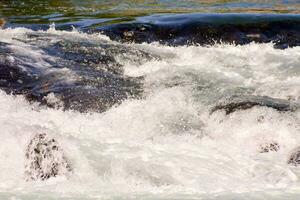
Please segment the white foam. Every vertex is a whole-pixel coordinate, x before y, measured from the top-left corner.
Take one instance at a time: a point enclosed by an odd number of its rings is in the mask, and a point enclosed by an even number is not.
[[[137,66],[124,60],[126,76],[145,76],[145,94],[142,100],[128,100],[104,113],[81,113],[51,109],[34,104],[29,104],[22,96],[13,97],[0,91],[0,139],[0,190],[3,194],[12,193],[22,196],[26,192],[37,194],[42,191],[47,197],[78,197],[95,198],[130,197],[136,196],[147,198],[158,197],[162,198],[187,197],[204,197],[208,194],[236,194],[262,191],[266,192],[252,198],[258,198],[273,190],[279,191],[278,196],[283,195],[285,190],[299,195],[299,170],[287,165],[288,154],[300,144],[299,122],[300,113],[280,113],[269,108],[255,108],[245,111],[238,111],[229,115],[219,112],[209,115],[209,109],[216,100],[226,95],[238,93],[245,94],[250,93],[285,99],[299,100],[300,47],[283,50],[274,49],[271,44],[253,44],[238,46],[222,44],[209,47],[168,47],[155,44],[131,45],[139,49],[161,55],[161,60],[152,60]],[[39,132],[45,132],[56,138],[61,145],[72,165],[73,175],[68,179],[60,177],[43,182],[24,182],[24,157],[26,146],[31,136]],[[18,48],[19,42],[12,39],[30,31],[25,29],[0,30],[1,41],[8,42]],[[77,32],[62,32],[52,29],[48,32],[65,37],[74,37],[74,40],[102,37],[98,35],[92,36]],[[258,150],[260,143],[276,141],[280,146],[280,151],[260,154]],[[36,51],[31,57],[45,56]],[[48,100],[60,103],[50,95]]]

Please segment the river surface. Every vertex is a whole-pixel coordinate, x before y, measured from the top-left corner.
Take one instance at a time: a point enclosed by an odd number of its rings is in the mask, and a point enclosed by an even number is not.
[[[85,1],[69,0],[63,1],[5,0],[0,2],[0,15],[6,22],[0,33],[0,199],[44,199],[148,199],[259,200],[295,200],[300,198],[300,17],[300,1],[250,1],[151,1]]]

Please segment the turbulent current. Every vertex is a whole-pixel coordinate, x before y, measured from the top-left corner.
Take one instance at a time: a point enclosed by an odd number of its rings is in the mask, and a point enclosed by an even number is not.
[[[208,46],[192,45],[169,45],[156,41],[149,43],[128,43],[110,38],[102,33],[87,33],[76,30],[68,31],[56,30],[53,25],[47,30],[33,30],[22,28],[8,28],[0,30],[0,127],[0,199],[7,199],[176,199],[297,199],[300,194],[300,150],[300,46],[275,48],[276,42],[257,43],[249,41],[242,45],[217,42]],[[124,36],[131,37],[134,32],[125,32]]]

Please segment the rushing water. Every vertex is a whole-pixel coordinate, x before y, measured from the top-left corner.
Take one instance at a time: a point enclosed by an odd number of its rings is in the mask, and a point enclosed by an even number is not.
[[[0,32],[0,139],[0,199],[198,199],[225,200],[242,199],[254,200],[263,199],[294,200],[300,197],[300,150],[300,16],[296,14],[281,15],[277,14],[166,14],[132,17],[154,12],[190,12],[208,8],[215,12],[221,9],[272,12],[280,9],[290,13],[297,12],[297,1],[282,1],[278,5],[271,2],[259,3],[220,1],[200,3],[196,1],[148,1],[85,1],[4,1],[0,3],[2,14],[8,22]],[[48,23],[56,21],[56,25]]]

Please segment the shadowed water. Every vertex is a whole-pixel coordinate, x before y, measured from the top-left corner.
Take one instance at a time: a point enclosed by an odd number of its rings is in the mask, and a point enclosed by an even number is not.
[[[135,21],[124,23],[100,27],[96,29],[107,35],[112,39],[124,42],[136,42],[140,43],[145,42],[157,42],[168,45],[211,45],[222,42],[224,43],[247,44],[251,42],[264,43],[273,42],[276,48],[285,48],[300,45],[300,15],[294,15],[257,14],[179,14],[177,15],[154,15],[146,17],[138,17]]]

